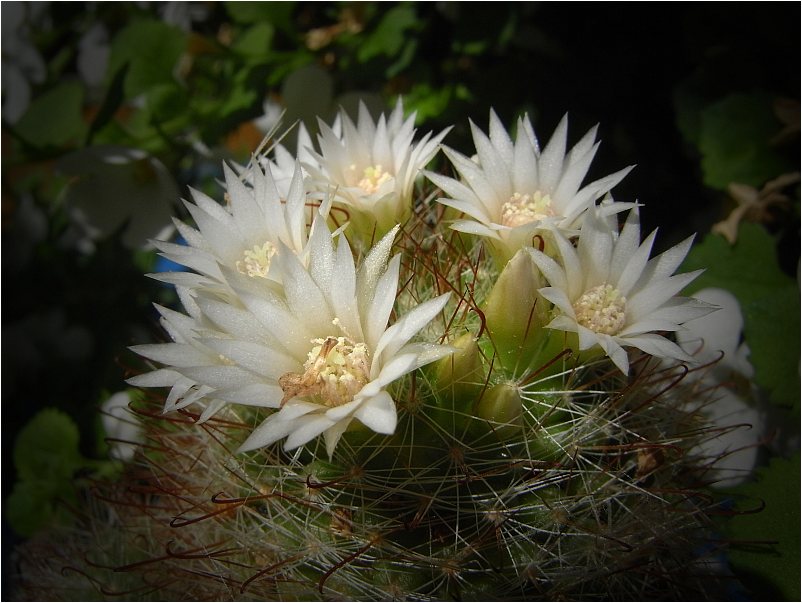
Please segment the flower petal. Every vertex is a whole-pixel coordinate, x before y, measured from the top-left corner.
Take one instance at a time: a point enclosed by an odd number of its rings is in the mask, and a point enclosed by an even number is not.
[[[397,423],[397,413],[395,404],[391,396],[385,391],[381,391],[375,396],[365,401],[354,413],[354,417],[358,419],[365,425],[374,431],[381,434],[390,435],[394,433]]]

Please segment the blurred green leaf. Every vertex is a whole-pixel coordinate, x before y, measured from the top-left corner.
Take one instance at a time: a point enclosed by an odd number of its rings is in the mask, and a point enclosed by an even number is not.
[[[267,22],[259,22],[248,28],[236,39],[232,46],[233,50],[240,54],[252,59],[266,59],[269,53],[274,34],[274,29],[273,25]]]
[[[232,20],[241,24],[249,24],[259,22],[266,22],[271,23],[280,29],[288,33],[293,32],[293,23],[292,14],[295,8],[296,2],[235,2],[225,2],[225,8]]]
[[[186,110],[190,102],[188,95],[185,89],[175,83],[169,83],[151,87],[146,96],[146,109],[149,121],[153,125],[158,127],[163,134],[177,134],[192,123],[192,114]]]
[[[727,525],[729,536],[736,542],[728,549],[731,563],[739,576],[758,599],[777,600],[773,595],[777,595],[786,601],[800,601],[800,458],[798,454],[791,460],[773,458],[770,465],[759,470],[757,481],[746,483],[733,490],[734,495],[745,498],[741,505],[744,511],[757,507],[761,500],[765,502],[765,509],[757,513],[734,517]],[[778,589],[779,593],[769,593],[764,590],[767,583]]]
[[[332,103],[334,87],[333,79],[329,73],[316,65],[308,65],[297,70],[290,74],[284,81],[281,92],[283,99],[283,103],[287,108],[284,118],[285,123],[292,123],[297,119],[303,120],[312,135],[317,131],[317,116],[327,120],[333,108]]]
[[[411,4],[401,4],[386,12],[374,30],[366,36],[364,42],[359,48],[357,56],[360,62],[365,62],[379,55],[396,56],[401,50],[407,37],[406,32],[416,24],[417,20],[415,6]]]
[[[735,182],[758,186],[790,168],[782,156],[769,146],[769,141],[780,130],[780,126],[772,111],[771,96],[761,93],[731,95],[702,110],[698,145],[702,154],[702,166],[705,184],[714,188],[724,189],[729,184]],[[692,130],[693,125],[689,122],[684,126]]]
[[[44,408],[19,433],[15,442],[14,459],[19,479],[7,501],[6,517],[12,527],[21,535],[30,536],[42,527],[66,521],[69,516],[67,508],[62,503],[75,501],[74,477],[77,471],[92,464],[79,453],[79,431],[70,416],[54,408]]]
[[[675,88],[673,96],[677,126],[686,141],[698,147],[701,128],[701,114],[707,103],[696,89],[694,80],[690,79],[681,83]]]
[[[148,90],[151,86],[174,81],[174,69],[182,53],[186,47],[186,33],[159,20],[136,20],[126,27],[113,39],[107,73],[114,74],[126,63],[131,63],[124,85],[126,99]]]
[[[124,83],[129,67],[129,63],[124,63],[113,76],[101,106],[91,125],[87,134],[86,143],[90,145],[96,133],[100,131],[112,118],[124,100]]]
[[[415,57],[418,45],[416,40],[410,39],[404,46],[396,61],[391,64],[385,71],[385,75],[387,79],[391,79],[398,75],[410,65]]]
[[[82,115],[84,92],[82,85],[76,81],[65,81],[36,98],[16,125],[15,130],[24,139],[31,144],[38,147],[53,146],[60,146],[74,140],[83,138],[87,127]]]
[[[6,519],[15,531],[22,536],[30,537],[41,528],[52,522],[54,511],[51,499],[53,498],[54,492],[48,490],[45,483],[37,481],[35,482],[17,482],[14,486],[10,496],[6,501]]]
[[[731,291],[739,301],[744,317],[744,334],[751,351],[750,360],[755,369],[755,381],[767,390],[774,403],[799,409],[799,363],[800,302],[798,284],[780,269],[777,261],[774,238],[758,225],[746,223],[741,225],[737,242],[731,246],[722,236],[710,234],[691,250],[683,265],[684,270],[704,268],[705,272],[695,280],[688,293],[707,287],[719,287]]]
[[[16,440],[14,450],[14,460],[20,480],[31,481],[41,480],[57,482],[70,479],[77,468],[81,466],[83,460],[78,450],[79,437],[78,429],[70,417],[57,409],[47,408],[39,412],[20,432]]]
[[[414,85],[408,94],[404,96],[404,105],[408,112],[417,111],[416,123],[421,124],[432,118],[436,118],[444,114],[449,108],[454,99],[462,101],[472,101],[472,93],[463,84],[451,85],[440,88],[435,88],[428,84],[424,83]]]

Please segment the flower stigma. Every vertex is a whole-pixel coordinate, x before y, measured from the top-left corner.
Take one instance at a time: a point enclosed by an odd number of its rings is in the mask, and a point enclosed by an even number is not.
[[[257,277],[266,278],[268,274],[272,258],[277,252],[277,247],[272,243],[267,241],[261,246],[255,245],[250,249],[246,249],[243,254],[243,260],[238,260],[235,265],[238,271],[251,277]]]
[[[311,340],[313,346],[304,365],[304,373],[286,373],[279,378],[279,384],[284,393],[281,406],[294,397],[308,397],[314,402],[330,407],[337,407],[352,401],[355,395],[368,383],[370,367],[369,356],[366,344],[353,342],[350,338],[329,336],[325,338],[318,338]]]
[[[388,172],[383,170],[382,164],[377,164],[374,166],[370,166],[364,169],[363,177],[357,184],[365,193],[370,194],[377,192],[380,187],[386,182],[390,180],[393,176]]]
[[[584,293],[573,305],[577,323],[595,332],[610,335],[615,335],[622,329],[626,321],[626,298],[614,287],[606,283],[592,288]]]
[[[502,205],[502,225],[512,228],[554,216],[555,214],[552,208],[552,201],[549,195],[544,195],[539,191],[534,192],[536,193],[523,195],[517,192],[512,195],[509,200]]]

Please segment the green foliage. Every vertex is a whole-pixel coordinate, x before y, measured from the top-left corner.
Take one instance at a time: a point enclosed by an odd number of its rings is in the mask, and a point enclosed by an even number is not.
[[[129,99],[148,90],[153,86],[175,81],[174,69],[186,45],[186,37],[183,32],[160,21],[149,19],[138,19],[129,24],[113,40],[107,73],[114,74],[126,63],[131,64],[125,79],[125,97]]]
[[[735,542],[729,549],[729,556],[733,565],[744,584],[759,599],[770,600],[798,601],[800,597],[800,455],[788,460],[774,457],[768,467],[758,471],[757,480],[741,485],[732,492],[739,502],[738,508],[748,514],[735,517],[726,527],[727,535]],[[760,508],[762,502],[766,507],[757,513],[749,513],[756,508]]]
[[[17,436],[14,451],[14,461],[19,478],[7,502],[7,518],[14,529],[21,534],[29,536],[42,527],[64,520],[65,514],[62,502],[74,500],[72,481],[74,473],[86,463],[78,451],[79,438],[78,429],[67,414],[52,408],[46,408],[38,413]]]
[[[361,62],[365,62],[375,57],[382,55],[390,57],[397,56],[404,46],[409,30],[415,27],[418,23],[414,4],[405,3],[394,7],[384,14],[376,27],[365,38],[359,48],[357,57]]]
[[[790,167],[779,153],[770,147],[770,140],[780,131],[780,125],[772,112],[771,97],[763,93],[731,95],[702,110],[699,138],[699,148],[702,154],[702,166],[705,184],[715,188],[726,188],[728,184],[735,182],[757,186],[785,171]]]
[[[720,287],[732,292],[740,303],[744,317],[745,337],[751,351],[750,361],[755,368],[755,381],[770,393],[772,402],[799,410],[799,349],[800,315],[799,290],[796,282],[781,271],[777,263],[774,240],[762,227],[751,224],[741,224],[737,243],[732,246],[721,236],[710,234],[691,250],[683,266],[686,270],[705,268],[705,272],[694,281],[689,293],[708,287]]]
[[[86,131],[86,126],[82,117],[82,109],[84,98],[84,89],[78,81],[66,80],[35,99],[15,127],[16,132],[27,142],[37,147],[62,146],[70,142],[82,139]]]
[[[296,6],[296,2],[245,2],[235,1],[225,3],[225,10],[234,21],[241,24],[266,23],[271,23],[286,31],[293,30],[292,14]]]
[[[268,22],[258,22],[245,29],[241,36],[237,38],[231,48],[241,54],[248,60],[255,62],[264,62],[268,55],[272,42],[275,30],[273,25]]]

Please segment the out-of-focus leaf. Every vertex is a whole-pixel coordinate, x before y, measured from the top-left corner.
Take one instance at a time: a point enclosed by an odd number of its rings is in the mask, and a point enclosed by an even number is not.
[[[799,410],[799,349],[800,315],[799,290],[796,282],[780,270],[776,257],[775,241],[761,226],[746,223],[741,225],[737,242],[733,247],[722,236],[710,234],[690,252],[683,266],[685,270],[704,268],[705,272],[697,278],[688,290],[689,294],[706,287],[719,287],[730,291],[738,298],[744,317],[744,334],[751,351],[750,360],[755,369],[755,381],[769,392],[772,402]]]
[[[149,122],[166,134],[179,132],[185,127],[191,124],[191,114],[186,109],[190,102],[186,90],[174,82],[151,87],[146,96],[146,108]]]
[[[416,24],[416,10],[413,4],[401,4],[387,11],[375,29],[366,38],[364,42],[360,47],[357,55],[360,62],[364,62],[383,54],[387,56],[396,56],[401,50],[407,37],[406,32]]]
[[[752,351],[750,359],[755,369],[757,383],[769,389],[772,402],[793,408],[798,414],[800,407],[799,373],[800,359],[799,351],[800,315],[799,291],[796,287],[788,286],[776,289],[775,293],[754,301],[749,305],[749,312],[752,318],[745,325],[744,335]]]
[[[692,78],[676,86],[673,96],[677,126],[686,141],[698,146],[701,128],[701,114],[706,104],[700,93],[696,89],[695,82]]]
[[[416,111],[416,123],[421,124],[432,118],[436,118],[446,112],[453,100],[470,101],[472,97],[471,93],[463,84],[451,85],[437,89],[428,84],[424,83],[414,85],[408,94],[404,96],[404,106],[409,112]]]
[[[699,147],[702,154],[702,166],[705,184],[715,188],[723,189],[734,182],[758,186],[790,168],[782,156],[769,146],[769,141],[780,131],[780,126],[772,110],[772,99],[767,95],[759,93],[749,94],[733,94],[702,110],[699,137]]]
[[[404,46],[397,60],[388,67],[384,73],[389,80],[399,74],[410,65],[415,56],[415,53],[417,49],[417,41],[411,38]]]
[[[296,2],[227,2],[223,5],[233,21],[242,24],[248,24],[258,22],[264,22],[271,23],[283,31],[290,33],[293,29],[292,14],[295,8]]]
[[[86,143],[91,144],[92,140],[96,133],[102,129],[112,118],[124,100],[124,83],[129,67],[129,63],[124,63],[117,71],[114,75],[109,86],[102,104],[91,124],[86,139]]]
[[[69,479],[82,462],[82,458],[78,451],[79,437],[78,429],[70,417],[57,409],[47,408],[38,413],[21,431],[17,437],[14,450],[14,460],[19,477],[22,481],[31,481],[42,480],[56,482]]]
[[[304,121],[311,134],[317,131],[316,117],[320,117],[326,121],[332,111],[332,104],[334,84],[331,76],[323,69],[314,65],[309,65],[295,71],[286,78],[282,87],[283,104],[288,108],[284,119],[285,123],[293,123],[297,118]]]
[[[271,45],[274,33],[274,28],[272,24],[268,22],[259,22],[248,28],[236,39],[232,46],[235,51],[251,59],[263,59],[267,58]]]
[[[26,112],[16,124],[15,129],[18,134],[28,142],[37,147],[54,146],[61,146],[73,140],[83,138],[87,126],[83,119],[82,108],[84,97],[84,89],[78,81],[66,81],[41,95],[33,101]]]
[[[159,20],[136,20],[126,27],[113,39],[109,63],[108,73],[115,74],[124,63],[130,63],[124,86],[126,99],[148,90],[151,86],[174,81],[174,68],[187,44],[186,33]]]
[[[222,104],[218,107],[218,111],[221,118],[224,118],[238,111],[251,108],[257,102],[257,91],[245,83],[244,85],[237,85],[232,88],[229,95]]]
[[[735,517],[728,525],[728,534],[734,542],[729,551],[730,559],[737,574],[758,599],[773,600],[798,601],[800,596],[800,457],[798,453],[792,460],[773,458],[769,466],[758,471],[757,481],[744,484],[734,490],[744,511],[758,507],[761,501],[765,501],[765,509],[758,513]],[[766,583],[778,589],[778,593],[765,593]]]
[[[52,499],[57,492],[53,489],[48,487],[47,483],[43,481],[20,481],[15,484],[10,496],[6,501],[5,515],[8,522],[17,533],[23,536],[29,537],[42,527],[50,523],[54,514]]]

